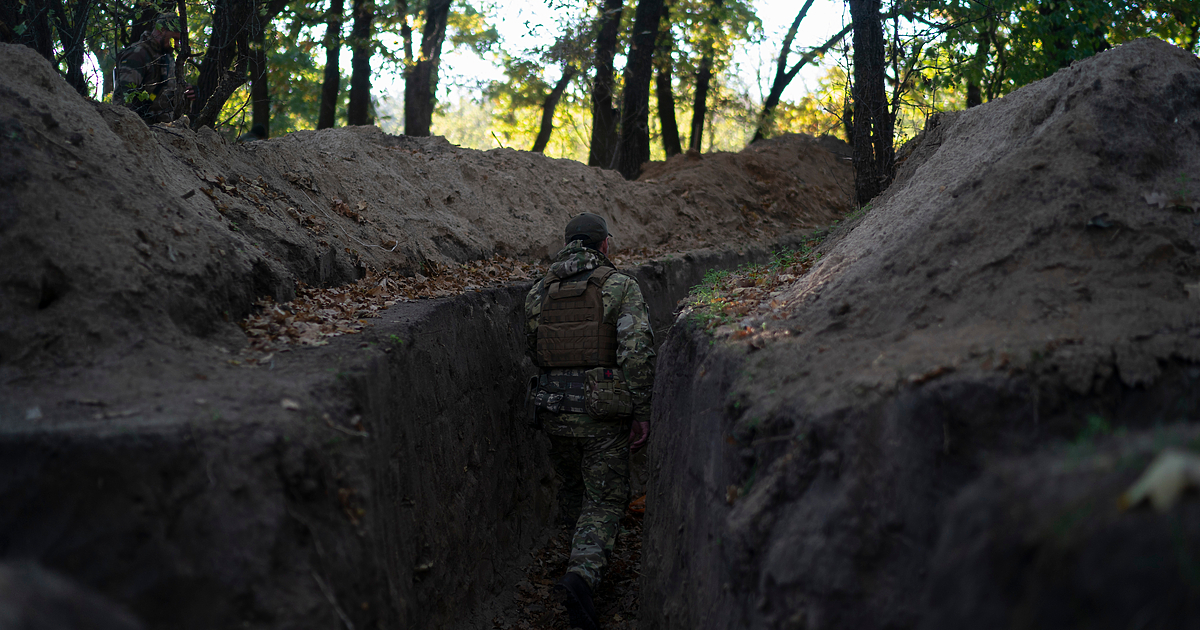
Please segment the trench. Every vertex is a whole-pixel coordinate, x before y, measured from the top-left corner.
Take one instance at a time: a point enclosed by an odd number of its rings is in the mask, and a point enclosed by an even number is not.
[[[525,379],[536,370],[524,353],[523,304],[528,282],[443,298],[396,305],[360,335],[335,338],[327,347],[287,353],[269,370],[212,370],[206,380],[179,384],[157,404],[111,418],[81,405],[77,421],[37,428],[0,414],[0,557],[9,562],[33,561],[127,608],[149,628],[195,629],[218,627],[491,628],[491,615],[511,597],[520,566],[557,533],[554,477],[547,455],[548,440],[530,425],[523,402]],[[672,324],[675,305],[710,270],[766,261],[769,249],[694,252],[666,257],[633,270],[647,299],[659,343]]]

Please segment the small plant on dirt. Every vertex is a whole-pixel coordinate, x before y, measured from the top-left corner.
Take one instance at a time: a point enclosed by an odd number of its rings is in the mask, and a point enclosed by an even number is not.
[[[390,334],[388,337],[389,342],[395,346],[400,346],[405,343],[405,340],[396,334]]]
[[[1089,444],[1095,440],[1112,434],[1113,430],[1110,424],[1101,416],[1097,414],[1089,414],[1086,419],[1087,424],[1079,434],[1076,439],[1076,444]]]

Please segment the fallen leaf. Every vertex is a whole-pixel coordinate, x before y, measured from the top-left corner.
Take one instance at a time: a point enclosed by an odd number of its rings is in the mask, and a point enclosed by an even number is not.
[[[1182,493],[1189,488],[1200,488],[1200,457],[1193,453],[1176,449],[1166,449],[1158,455],[1138,480],[1119,498],[1119,506],[1124,510],[1131,509],[1146,499],[1160,513],[1165,512],[1175,505]]]
[[[300,403],[293,399],[289,398],[283,398],[280,402],[281,407],[286,410],[291,411],[300,411],[301,407]]]

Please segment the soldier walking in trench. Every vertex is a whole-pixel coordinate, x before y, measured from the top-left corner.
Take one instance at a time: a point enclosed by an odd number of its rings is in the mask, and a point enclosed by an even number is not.
[[[551,460],[562,482],[559,492],[564,524],[574,527],[568,570],[554,587],[569,612],[572,626],[593,630],[599,626],[592,598],[612,552],[629,493],[629,451],[643,445],[648,439],[655,352],[648,310],[637,280],[617,270],[607,257],[611,239],[604,218],[584,212],[567,223],[564,248],[557,254],[547,274],[533,286],[525,301],[527,343],[540,372],[531,392],[539,420],[551,443]]]

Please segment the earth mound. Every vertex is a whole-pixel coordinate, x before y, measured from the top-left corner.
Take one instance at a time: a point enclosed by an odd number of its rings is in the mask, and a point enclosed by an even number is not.
[[[583,210],[606,214],[627,268],[645,289],[655,330],[665,330],[676,302],[711,268],[728,268],[769,258],[768,246],[824,224],[849,209],[850,165],[803,137],[780,139],[769,152],[699,162],[693,183],[626,182],[611,172],[513,150],[480,152],[455,148],[439,138],[390,137],[371,127],[305,132],[247,145],[231,145],[211,131],[145,124],[124,109],[85,102],[32,50],[0,44],[0,462],[0,559],[44,566],[83,588],[125,608],[149,628],[418,627],[479,628],[511,602],[522,564],[554,528],[554,481],[543,435],[527,425],[523,393],[534,367],[525,355],[521,307],[531,266],[557,250],[565,220]],[[279,341],[276,329],[324,316],[369,325],[301,348]],[[776,201],[770,180],[806,183],[804,193]],[[711,247],[631,265],[654,255],[706,245]],[[469,268],[491,281],[453,282]]]
[[[567,218],[585,210],[605,215],[622,251],[680,251],[729,241],[762,242],[829,222],[850,207],[844,188],[852,170],[804,136],[782,140],[772,154],[755,154],[749,175],[722,161],[703,161],[697,181],[673,186],[624,181],[616,173],[509,148],[483,152],[452,147],[443,139],[387,136],[373,126],[298,133],[267,141],[233,146],[211,130],[191,131],[181,126],[146,125],[124,108],[84,101],[28,47],[0,44],[0,280],[0,368],[8,381],[24,367],[66,367],[139,341],[177,348],[195,337],[210,337],[227,347],[243,344],[234,323],[252,311],[256,298],[292,299],[298,283],[327,287],[359,279],[367,268],[416,274],[436,266],[501,255],[528,261],[544,259],[556,251]],[[803,179],[819,203],[778,203],[769,183],[782,177]],[[729,191],[700,182],[732,182],[756,178]]]
[[[942,546],[936,592],[927,595],[933,550],[948,535],[948,503],[994,461],[1047,449],[1056,453],[1090,426],[1133,432],[1200,416],[1200,213],[1200,59],[1158,40],[1138,40],[1090,58],[987,105],[935,118],[904,153],[895,184],[822,246],[819,261],[755,310],[716,328],[717,346],[697,326],[677,326],[661,358],[660,396],[689,403],[655,410],[659,437],[650,456],[663,466],[648,499],[643,608],[661,608],[666,619],[647,627],[889,628],[968,618],[932,612],[955,606],[946,585],[962,584],[973,595],[1026,578],[1026,570],[1053,576],[1056,592],[1082,593],[1098,582],[1113,590],[1148,575],[1127,565],[1137,554],[1114,552],[1112,564],[1083,567],[1071,553],[1031,557],[1015,571],[990,578],[991,560],[1084,529],[1027,527],[1029,538],[1008,537],[973,563],[952,555],[971,546],[961,535]],[[1006,593],[990,627],[1050,627],[1086,598],[1067,598],[1030,618],[1019,596]],[[1024,477],[999,475],[988,483],[1012,486],[986,500],[996,514],[1017,506],[1005,501],[1035,484]],[[1070,519],[1070,495],[1040,493],[1020,515],[1040,510]],[[1103,520],[1172,518],[1119,512],[1112,483],[1097,494]],[[1108,528],[1111,544],[1136,545],[1130,526]],[[1200,537],[1190,507],[1178,522],[1187,541]],[[1164,618],[1180,628],[1195,608],[1175,607]],[[1143,606],[1174,605],[1149,590]],[[1069,563],[1050,573],[1035,565],[1040,560]],[[1167,578],[1174,564],[1162,562],[1157,579]]]

